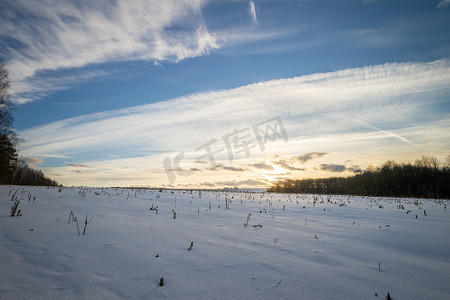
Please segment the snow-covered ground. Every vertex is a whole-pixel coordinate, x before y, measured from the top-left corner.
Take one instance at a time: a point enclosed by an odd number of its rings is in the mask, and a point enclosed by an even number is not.
[[[174,191],[85,188],[52,188],[0,186],[0,299],[367,299],[385,299],[387,292],[394,299],[450,299],[450,206],[446,211],[445,201],[337,196],[291,195],[214,191]],[[10,217],[12,195],[16,190],[22,216]],[[81,234],[87,214],[89,221],[85,235],[78,235],[76,224],[69,217],[71,210],[76,216]],[[243,226],[250,214],[248,226]],[[161,276],[165,286],[159,286]],[[228,209],[225,200],[231,200]],[[193,250],[187,251],[192,242]]]

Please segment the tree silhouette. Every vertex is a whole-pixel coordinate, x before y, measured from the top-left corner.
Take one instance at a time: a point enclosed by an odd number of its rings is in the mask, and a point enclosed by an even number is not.
[[[12,180],[14,166],[17,160],[16,145],[18,141],[17,136],[12,128],[13,119],[12,112],[14,106],[10,99],[9,91],[10,89],[10,83],[8,77],[8,72],[4,65],[0,62],[0,183],[5,183]]]
[[[12,126],[14,119],[12,113],[15,106],[10,99],[10,83],[8,77],[8,71],[4,65],[0,62],[0,184],[40,185],[58,185],[56,182],[45,177],[42,171],[32,169],[27,165],[25,161],[19,159],[16,148],[20,140],[17,135]]]

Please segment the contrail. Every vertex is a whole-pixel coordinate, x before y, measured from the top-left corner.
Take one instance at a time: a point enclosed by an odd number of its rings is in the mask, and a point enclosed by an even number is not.
[[[366,122],[353,118],[351,119],[353,120],[364,125],[383,133],[388,136],[396,138],[402,141],[411,145],[415,146],[412,142],[405,138],[391,131],[385,130],[379,128],[369,124]]]

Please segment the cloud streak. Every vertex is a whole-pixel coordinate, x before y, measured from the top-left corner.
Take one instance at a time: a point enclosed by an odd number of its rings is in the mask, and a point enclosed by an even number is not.
[[[25,157],[23,158],[26,163],[38,165],[43,163],[43,159],[33,157],[29,156],[31,157]]]
[[[273,28],[266,30],[258,30],[254,28],[258,21],[254,1],[249,1],[248,12],[253,24],[238,24],[220,26],[211,30],[205,21],[203,10],[209,0],[172,0],[162,1],[126,0],[93,2],[89,1],[74,2],[69,0],[48,1],[5,0],[0,2],[0,17],[2,21],[0,28],[0,36],[5,43],[0,49],[0,54],[8,67],[12,84],[12,100],[19,104],[38,100],[74,85],[96,78],[100,79],[111,74],[105,63],[141,60],[152,61],[158,65],[162,63],[176,63],[189,58],[204,56],[223,48],[277,39],[293,34],[290,28]],[[65,75],[69,69],[73,75]]]
[[[320,170],[332,172],[344,172],[346,170],[346,166],[345,165],[333,164],[321,164],[320,166]]]
[[[316,158],[320,158],[329,153],[322,152],[324,153],[316,152],[310,152],[299,156],[293,158],[293,159],[298,161],[302,163],[304,163],[308,161]]]
[[[66,165],[70,167],[85,168],[92,168],[92,166],[87,164],[81,164],[69,163],[65,163]]]
[[[357,118],[378,128],[377,124],[384,124],[392,120],[404,122],[415,122],[415,117],[421,114],[420,107],[426,107],[432,101],[439,101],[438,97],[423,97],[424,94],[436,95],[448,92],[450,79],[450,64],[448,60],[441,60],[432,63],[404,64],[390,64],[277,80],[259,83],[230,90],[195,94],[162,102],[81,116],[52,123],[27,130],[22,132],[25,139],[24,149],[32,149],[41,154],[50,154],[48,145],[52,145],[51,152],[66,155],[77,152],[86,145],[99,146],[99,150],[113,146],[128,148],[133,148],[152,145],[154,150],[175,151],[197,147],[212,138],[220,138],[238,128],[244,128],[281,114],[287,123],[289,136],[313,136],[317,134],[356,128],[374,129],[352,119]],[[413,97],[409,102],[402,101],[405,96]],[[129,145],[119,145],[122,140],[127,140]],[[296,127],[303,128],[301,132],[294,132]],[[295,121],[299,116],[303,117],[302,122]]]
[[[387,64],[257,83],[235,89],[194,94],[161,102],[80,116],[21,131],[21,135],[26,141],[21,147],[22,156],[61,158],[63,163],[68,159],[100,168],[99,160],[123,167],[131,164],[139,166],[141,174],[145,174],[144,168],[162,169],[162,162],[165,157],[173,157],[182,151],[186,152],[183,169],[198,167],[194,162],[203,154],[194,150],[212,139],[218,140],[213,146],[214,150],[225,149],[223,137],[238,129],[247,129],[246,133],[252,134],[252,125],[280,116],[289,137],[289,142],[285,143],[281,140],[268,143],[265,152],[258,149],[256,141],[249,158],[237,155],[229,171],[239,171],[240,166],[264,167],[258,162],[263,162],[268,171],[268,160],[261,157],[296,157],[296,162],[277,159],[279,167],[284,162],[289,170],[302,169],[304,164],[337,150],[349,153],[391,153],[390,147],[416,152],[431,148],[427,145],[436,145],[442,149],[448,146],[445,141],[450,126],[445,104],[450,94],[450,60],[440,60],[428,63]],[[223,150],[216,158],[219,165],[228,161],[227,151]],[[99,178],[110,173],[98,173]],[[158,180],[165,177],[162,172]],[[52,173],[61,173],[61,169]],[[360,166],[360,161],[354,160]]]
[[[271,171],[275,170],[274,169],[273,166],[270,165],[265,163],[256,163],[249,165],[255,168],[260,169]]]
[[[250,1],[248,11],[251,18],[253,24],[256,25],[258,24],[258,21],[256,11],[255,5],[253,1]]]
[[[442,0],[442,2],[441,0],[437,6],[437,8],[443,8],[447,7],[450,3],[450,0]]]
[[[305,169],[306,168],[302,168],[296,167],[292,165],[288,162],[284,160],[280,160],[273,162],[273,163],[285,169],[292,171],[304,171]]]
[[[201,0],[193,1],[172,0],[164,1],[141,1],[137,0],[108,2],[38,1],[31,2],[23,0],[7,1],[0,4],[2,12],[2,25],[0,29],[0,35],[7,37],[12,41],[2,55],[9,59],[7,63],[13,83],[14,93],[18,94],[18,102],[32,101],[30,94],[36,91],[41,94],[47,88],[41,86],[47,80],[40,80],[44,72],[50,76],[52,71],[64,68],[75,68],[87,65],[115,61],[142,59],[147,60],[176,62],[191,57],[206,55],[220,46],[213,33],[209,32],[203,20],[201,9],[206,2]],[[53,92],[65,85],[65,80],[57,83]],[[172,26],[178,26],[182,30],[172,31]],[[54,81],[59,77],[55,74]]]

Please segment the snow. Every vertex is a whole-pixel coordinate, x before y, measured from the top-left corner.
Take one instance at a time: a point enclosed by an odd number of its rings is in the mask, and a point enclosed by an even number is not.
[[[233,191],[201,191],[180,191],[140,189],[62,188],[0,186],[0,299],[282,299],[385,299],[388,291],[393,299],[450,299],[450,212],[445,209],[446,201],[338,196],[290,195]],[[10,217],[12,195],[16,189],[22,216]],[[75,222],[68,223],[71,210],[77,218],[82,233],[86,214],[90,220],[85,235],[78,235]],[[232,201],[226,210],[225,198]],[[248,227],[243,226],[251,212]],[[161,276],[165,286],[159,286]],[[193,250],[187,251],[193,241]],[[150,210],[152,206],[159,210]]]

